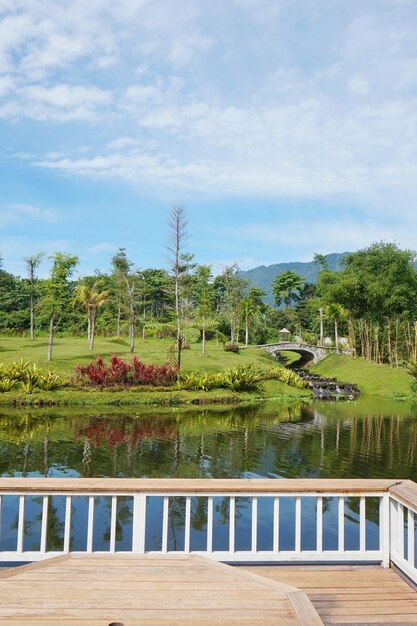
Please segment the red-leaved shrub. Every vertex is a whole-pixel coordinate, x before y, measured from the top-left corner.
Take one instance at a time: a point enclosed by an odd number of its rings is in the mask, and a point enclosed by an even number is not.
[[[96,361],[91,362],[85,366],[79,365],[76,368],[79,379],[85,384],[99,387],[122,386],[139,386],[143,385],[154,386],[168,386],[173,384],[177,377],[177,369],[165,363],[161,365],[156,365],[152,364],[146,365],[135,356],[132,363],[127,362],[115,355],[110,358],[110,363],[106,364],[101,356],[97,357]]]

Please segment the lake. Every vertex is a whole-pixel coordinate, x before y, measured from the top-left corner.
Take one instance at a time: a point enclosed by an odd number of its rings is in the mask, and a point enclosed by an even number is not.
[[[161,477],[206,478],[272,477],[369,478],[417,478],[417,410],[409,404],[370,398],[362,398],[354,402],[317,402],[287,406],[266,403],[248,407],[193,407],[164,409],[153,407],[139,414],[123,409],[110,409],[108,413],[54,408],[2,410],[0,414],[0,471],[3,476]],[[42,499],[36,496],[26,497],[24,550],[35,549],[39,546]],[[0,550],[16,549],[18,497],[4,496]],[[94,550],[108,550],[111,497],[96,497],[95,509]],[[63,540],[64,496],[50,497],[48,525],[48,550],[58,549]],[[87,499],[81,496],[73,499],[71,550],[82,550],[86,540]],[[117,550],[130,549],[132,531],[132,502],[130,498],[118,498]],[[170,501],[170,531],[168,544],[170,549],[182,550],[184,519],[184,498],[174,496]],[[192,549],[203,549],[206,535],[207,500],[195,498],[192,511]],[[161,549],[162,498],[150,498],[147,514],[152,533],[147,536],[146,549]],[[250,545],[250,515],[248,499],[236,498],[236,541],[241,550]],[[292,549],[295,505],[294,498],[286,498],[282,503],[280,527],[280,543],[283,549]],[[219,497],[215,502],[215,526],[214,549],[224,549],[228,540],[228,502]],[[324,505],[325,549],[337,549],[337,499],[328,498]],[[346,503],[345,526],[346,545],[354,549],[358,542],[359,498],[349,498]],[[314,499],[305,497],[303,501],[302,549],[312,548],[315,540]],[[270,524],[273,498],[263,498],[259,504],[259,545],[267,549],[272,539]],[[369,502],[367,510],[367,545],[378,544],[378,503]]]

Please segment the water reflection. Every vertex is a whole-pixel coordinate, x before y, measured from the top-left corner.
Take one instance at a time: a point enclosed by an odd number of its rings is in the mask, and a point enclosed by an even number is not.
[[[403,404],[363,399],[354,403],[318,403],[287,407],[268,405],[245,407],[159,411],[154,410],[144,415],[113,414],[81,416],[75,412],[37,409],[30,412],[15,410],[0,414],[0,471],[2,475],[43,476],[85,476],[213,477],[266,476],[289,477],[388,477],[417,479],[417,416],[413,407]]]

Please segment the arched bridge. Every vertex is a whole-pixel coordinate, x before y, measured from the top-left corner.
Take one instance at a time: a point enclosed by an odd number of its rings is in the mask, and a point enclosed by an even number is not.
[[[298,353],[301,355],[302,361],[317,363],[325,358],[328,353],[328,349],[314,345],[304,343],[292,342],[276,342],[278,343],[256,346],[263,349],[270,353],[274,354],[278,352],[287,351],[293,351]]]

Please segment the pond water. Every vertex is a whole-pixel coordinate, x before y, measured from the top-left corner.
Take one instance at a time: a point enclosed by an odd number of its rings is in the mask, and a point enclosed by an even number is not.
[[[184,408],[166,410],[151,408],[145,413],[136,414],[125,410],[85,412],[58,409],[0,410],[0,473],[4,476],[162,477],[207,478],[269,477],[398,478],[417,480],[417,410],[408,404],[365,398],[353,402],[318,402],[289,406],[266,404],[248,407]],[[0,550],[12,550],[16,544],[18,499],[12,496],[3,498],[3,514],[0,538]],[[110,497],[96,498],[94,525],[94,550],[108,550],[109,536]],[[36,496],[26,499],[25,550],[36,549],[39,544],[42,501]],[[50,498],[48,549],[58,549],[63,540],[62,531],[65,505],[63,497]],[[84,549],[88,499],[79,497],[73,501],[71,549]],[[118,526],[116,550],[128,549],[131,544],[132,498],[118,498]],[[207,499],[195,498],[192,504],[192,549],[200,549],[206,540]],[[250,549],[250,508],[247,498],[236,498],[236,548]],[[169,547],[181,550],[183,541],[184,498],[170,498],[170,516]],[[224,549],[228,540],[228,501],[218,497],[214,505],[215,525],[214,549]],[[258,547],[267,549],[272,540],[270,524],[273,500],[265,497],[258,504]],[[147,549],[160,549],[162,498],[151,498],[147,513],[152,532],[147,537]],[[295,499],[286,497],[282,504],[280,530],[282,549],[292,549]],[[345,543],[353,549],[358,542],[359,498],[351,498],[346,502],[345,521]],[[337,500],[329,498],[324,504],[324,524],[327,528],[325,549],[337,549]],[[302,549],[314,549],[314,498],[302,498],[303,514]],[[378,503],[367,502],[367,545],[378,543]]]

